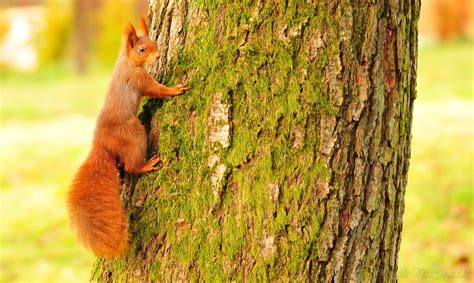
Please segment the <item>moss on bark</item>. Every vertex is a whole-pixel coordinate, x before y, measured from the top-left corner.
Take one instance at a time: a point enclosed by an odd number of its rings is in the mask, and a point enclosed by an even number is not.
[[[408,163],[412,108],[416,70],[416,26],[419,8],[419,1],[386,1],[382,3],[353,3],[341,1],[313,4],[302,1],[162,1],[150,1],[150,29],[163,55],[151,71],[163,84],[171,85],[184,81],[192,88],[187,94],[163,102],[146,100],[140,116],[149,130],[150,151],[158,151],[163,159],[163,169],[137,178],[124,176],[123,197],[129,216],[133,247],[126,257],[110,261],[98,260],[91,278],[100,281],[149,281],[192,280],[216,281],[305,280],[328,281],[355,280],[360,281],[395,280]]]

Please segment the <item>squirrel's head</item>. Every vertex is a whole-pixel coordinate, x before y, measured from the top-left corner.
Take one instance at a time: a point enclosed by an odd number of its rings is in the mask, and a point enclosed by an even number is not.
[[[141,34],[138,36],[133,25],[129,23],[125,28],[124,33],[124,38],[123,42],[126,54],[132,64],[136,66],[141,66],[152,63],[157,60],[159,56],[156,43],[149,38],[148,33],[148,29],[144,17],[141,17],[140,24],[140,28]]]

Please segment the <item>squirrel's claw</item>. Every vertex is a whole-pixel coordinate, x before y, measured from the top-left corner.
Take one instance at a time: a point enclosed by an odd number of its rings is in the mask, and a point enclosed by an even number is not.
[[[187,85],[178,84],[175,88],[177,92],[177,94],[182,94],[188,90],[189,90],[189,87],[185,86]]]
[[[157,155],[152,156],[148,161],[147,164],[149,164],[153,166],[160,162],[161,162],[161,158]]]
[[[139,172],[142,173],[159,170],[161,167],[156,165],[160,162],[161,162],[161,158],[157,155],[154,155],[153,157],[149,159],[145,165],[141,168]]]

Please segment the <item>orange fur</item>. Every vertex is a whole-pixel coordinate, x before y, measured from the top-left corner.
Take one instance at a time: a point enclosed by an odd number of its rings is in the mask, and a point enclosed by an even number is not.
[[[103,108],[98,118],[91,151],[89,155],[76,174],[70,189],[67,201],[71,223],[77,232],[79,240],[99,257],[112,258],[123,255],[127,251],[128,245],[128,224],[120,200],[120,187],[118,165],[119,161],[128,173],[137,174],[157,170],[158,157],[154,156],[147,162],[145,158],[147,141],[145,130],[136,115],[142,96],[161,97],[174,96],[185,92],[187,87],[180,85],[170,88],[156,82],[144,69],[144,65],[152,62],[158,58],[156,43],[149,39],[148,30],[143,17],[140,25],[145,34],[138,36],[133,26],[129,24],[124,31],[122,49],[118,58]]]

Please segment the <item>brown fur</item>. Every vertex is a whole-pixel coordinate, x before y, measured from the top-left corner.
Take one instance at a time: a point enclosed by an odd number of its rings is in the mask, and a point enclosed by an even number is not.
[[[147,141],[145,130],[136,115],[142,95],[161,98],[169,96],[174,96],[185,92],[187,88],[181,85],[171,88],[159,84],[147,73],[143,66],[154,61],[158,56],[156,43],[150,40],[145,20],[142,17],[140,26],[144,34],[137,36],[134,27],[130,24],[125,28],[122,49],[116,63],[105,102],[97,121],[91,152],[76,174],[70,189],[67,201],[71,223],[77,232],[79,240],[99,257],[111,258],[123,255],[128,249],[128,224],[120,200],[118,169],[118,162],[123,163],[126,172],[136,174],[157,170],[158,157],[154,156],[147,162],[145,158]]]

